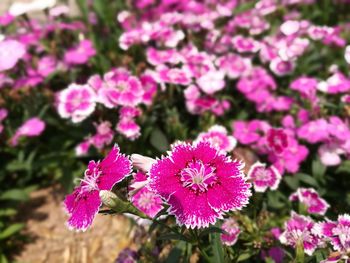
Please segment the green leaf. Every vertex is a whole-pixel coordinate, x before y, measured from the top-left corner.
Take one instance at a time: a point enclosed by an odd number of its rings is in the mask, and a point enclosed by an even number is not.
[[[8,263],[8,261],[5,255],[4,254],[0,254],[0,263]]]
[[[253,255],[247,252],[240,254],[237,260],[237,262],[240,262],[248,259]]]
[[[213,255],[214,261],[212,262],[221,263],[225,263],[225,260],[223,246],[220,238],[220,234],[216,233],[211,233],[210,235],[211,243],[213,251]]]
[[[21,201],[25,201],[29,199],[28,193],[23,190],[19,189],[13,189],[5,192],[0,195],[0,200],[6,200]]]
[[[170,252],[167,258],[164,262],[165,263],[176,263],[180,262],[181,255],[182,253],[181,249],[177,248],[179,247],[174,247]]]
[[[17,233],[21,230],[22,230],[25,225],[20,223],[16,223],[18,224],[14,224],[8,227],[3,231],[0,234],[0,240],[6,239],[7,238]]]
[[[4,209],[1,209],[0,212],[0,217],[6,216],[9,217],[7,216],[12,216],[16,214],[17,212],[17,210],[12,208],[8,208]]]
[[[169,149],[169,143],[166,137],[162,131],[156,127],[151,134],[150,141],[151,145],[155,147],[158,150],[162,152],[163,152]]]
[[[335,172],[337,174],[341,173],[345,173],[350,174],[350,160],[345,160],[347,161],[343,161],[340,166],[339,166]]]
[[[300,173],[299,173],[294,176],[296,176],[303,182],[311,186],[313,186],[318,187],[319,185],[315,178],[314,178],[311,176],[306,174]]]
[[[173,233],[168,233],[166,234],[161,235],[156,239],[161,240],[177,240],[188,241],[188,240],[184,235]]]
[[[305,259],[304,250],[303,244],[302,242],[298,242],[296,248],[296,258],[295,263],[302,263],[306,262],[303,260]]]
[[[327,167],[323,165],[319,159],[317,159],[312,162],[312,174],[317,178],[322,178],[325,174]]]
[[[276,192],[268,192],[268,205],[273,208],[278,209],[285,207],[285,202],[283,202],[283,195],[281,193],[274,191]]]
[[[211,233],[224,233],[226,232],[221,229],[221,228],[213,226],[209,226],[211,227],[207,228],[200,233],[199,236],[199,237],[203,237]]]
[[[292,190],[296,190],[299,186],[299,179],[294,175],[290,176],[286,176],[283,178],[286,183]]]

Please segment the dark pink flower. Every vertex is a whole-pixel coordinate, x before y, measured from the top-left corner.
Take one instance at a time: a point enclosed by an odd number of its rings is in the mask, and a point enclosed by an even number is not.
[[[64,201],[64,204],[69,217],[67,224],[70,229],[73,229],[85,231],[90,226],[102,203],[99,194],[100,190],[105,190],[110,191],[116,183],[121,181],[131,173],[131,163],[127,157],[121,153],[119,148],[116,144],[106,157],[100,162],[90,161],[87,169],[84,174],[84,179],[81,179],[80,185],[75,188],[72,194],[67,195]]]
[[[256,41],[252,38],[246,37],[240,36],[242,35],[236,35],[232,40],[233,45],[236,50],[241,53],[245,53],[248,52],[253,53],[257,52],[260,48],[260,43]]]
[[[243,165],[240,162],[231,160],[207,142],[200,142],[197,144],[178,143],[172,146],[171,152],[154,163],[150,171],[150,187],[170,205],[169,213],[175,215],[178,225],[184,225],[188,228],[203,228],[215,223],[218,218],[222,218],[223,213],[233,210],[239,210],[247,204],[251,194],[250,189],[250,184],[246,180],[241,170]]]
[[[283,129],[270,129],[267,133],[267,144],[269,148],[273,151],[278,154],[281,154],[288,146],[288,137],[286,133]]]
[[[281,180],[281,175],[279,172],[273,165],[269,167],[266,167],[266,164],[258,162],[256,162],[256,163],[252,165],[248,173],[247,177],[252,181],[254,188],[256,192],[264,192],[269,188],[272,190],[276,190]]]
[[[292,194],[289,198],[292,201],[298,201],[302,203],[307,207],[307,211],[310,213],[324,215],[329,207],[329,204],[322,198],[321,198],[314,188],[298,188],[296,192]]]
[[[233,245],[237,242],[238,238],[239,235],[241,231],[238,224],[234,218],[226,218],[221,226],[221,229],[226,232],[220,235],[222,243],[228,246],[232,246]]]

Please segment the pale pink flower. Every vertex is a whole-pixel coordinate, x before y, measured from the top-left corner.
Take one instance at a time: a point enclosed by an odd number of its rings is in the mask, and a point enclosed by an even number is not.
[[[289,198],[289,200],[294,201],[298,201],[306,206],[309,213],[316,214],[324,215],[329,207],[329,205],[324,199],[320,197],[316,190],[312,188],[298,188],[296,192],[292,194]]]
[[[222,243],[227,246],[231,246],[235,244],[237,242],[238,238],[239,235],[241,231],[238,224],[234,218],[226,218],[228,219],[224,219],[224,221],[222,225],[221,224],[221,229],[226,232],[220,235]]]
[[[146,173],[147,173],[150,171],[151,167],[156,161],[155,159],[145,156],[143,156],[139,154],[132,154],[131,156],[131,160],[133,164],[134,167]]]
[[[278,76],[283,76],[291,74],[294,70],[295,66],[295,64],[293,61],[283,60],[281,58],[277,57],[271,61],[270,66],[271,71],[277,75]]]
[[[166,83],[184,85],[189,85],[192,81],[189,72],[178,68],[168,68],[164,66],[163,66],[156,69],[157,76],[156,80],[160,83]]]
[[[90,140],[86,140],[78,144],[75,148],[75,154],[78,156],[83,156],[87,154],[89,150],[91,145]]]
[[[135,140],[136,139],[141,135],[140,131],[140,127],[133,119],[129,118],[121,118],[117,124],[116,129],[119,133],[123,135],[127,138],[131,140]]]
[[[150,170],[150,188],[164,199],[170,207],[168,211],[170,215],[175,215],[178,225],[184,225],[188,228],[203,228],[215,223],[217,219],[222,217],[225,212],[235,210],[239,210],[247,204],[250,196],[250,184],[246,180],[241,170],[242,164],[236,161],[231,160],[207,142],[200,142],[197,144],[178,143],[172,146],[172,150],[167,155],[157,160]]]
[[[106,146],[110,144],[112,142],[114,135],[114,131],[111,129],[112,125],[109,121],[105,121],[98,124],[94,123],[96,130],[96,134],[91,137],[90,140],[91,145],[94,145],[97,149],[101,149]]]
[[[19,60],[23,58],[26,53],[26,49],[24,45],[21,43],[15,40],[2,40],[4,41],[0,41],[0,72],[3,71],[13,68]]]
[[[146,50],[147,61],[154,66],[156,66],[168,63],[171,64],[178,64],[182,59],[181,55],[179,54],[177,50],[173,49],[163,50],[158,50],[154,48],[151,47]]]
[[[345,54],[344,55],[345,60],[349,65],[350,63],[350,45],[348,45],[345,50]]]
[[[342,161],[341,157],[339,156],[345,153],[344,149],[338,144],[340,143],[334,143],[330,142],[322,145],[318,148],[318,152],[321,162],[326,166],[335,166],[339,165]]]
[[[17,130],[15,134],[11,139],[10,142],[12,146],[16,146],[18,143],[19,138],[24,137],[36,137],[40,135],[44,130],[46,126],[45,122],[40,119],[36,117],[29,119],[20,126]]]
[[[65,89],[59,92],[57,98],[57,108],[59,115],[63,118],[71,118],[72,122],[76,123],[80,122],[85,119],[94,112],[96,104],[96,95],[90,86],[86,85],[79,85],[75,83],[71,84]]]
[[[239,77],[245,73],[251,66],[251,61],[233,53],[230,53],[226,55],[221,57],[220,57],[216,60],[216,64],[220,70],[224,71],[227,76],[232,79],[235,79]]]
[[[200,89],[207,94],[213,94],[218,91],[223,89],[225,86],[224,76],[224,72],[220,71],[210,71],[208,72],[197,79],[197,83]]]
[[[309,122],[303,125],[298,129],[297,133],[299,138],[303,139],[310,143],[314,144],[319,142],[326,141],[329,137],[329,127],[328,122],[324,119],[318,119]]]
[[[256,192],[264,192],[269,188],[272,190],[276,190],[281,180],[281,175],[277,169],[272,165],[270,167],[266,167],[265,163],[256,162],[256,163],[252,165],[248,173],[247,177],[252,181],[254,188]]]
[[[237,144],[237,140],[232,136],[229,136],[228,133],[227,129],[223,126],[219,125],[215,125],[210,128],[209,128],[207,132],[200,133],[195,141],[195,142],[204,141],[209,141],[213,146],[218,148],[220,151],[229,152],[233,150]]]
[[[151,218],[153,218],[161,211],[163,207],[163,203],[160,197],[158,196],[151,190],[150,189],[148,185],[148,179],[146,175],[146,174],[139,172],[134,175],[134,181],[133,179],[131,186],[130,184],[131,191],[133,191],[135,185],[139,185],[141,183],[145,183],[143,187],[140,188],[132,195],[131,200],[134,206]]]
[[[292,35],[297,34],[300,28],[300,22],[295,20],[287,20],[289,21],[285,21],[280,27],[281,32],[285,35],[288,36]]]

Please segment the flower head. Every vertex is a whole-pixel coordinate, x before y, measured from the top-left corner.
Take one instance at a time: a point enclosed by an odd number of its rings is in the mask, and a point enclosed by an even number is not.
[[[15,134],[11,139],[11,144],[12,146],[16,146],[20,137],[34,137],[38,136],[44,131],[46,124],[40,119],[36,117],[29,119],[20,126],[17,130]]]
[[[229,152],[233,150],[237,144],[237,140],[232,136],[230,136],[226,133],[228,133],[227,129],[223,126],[217,125],[213,125],[207,132],[199,134],[196,141],[209,141],[213,146],[218,148],[220,150],[225,152]]]
[[[163,208],[162,203],[163,203],[160,197],[156,195],[153,191],[149,189],[147,176],[143,173],[142,172],[138,172],[134,177],[134,181],[133,182],[134,184],[145,183],[145,185],[139,189],[137,189],[137,192],[131,197],[131,201],[134,205],[134,206],[147,215],[152,218],[156,216],[161,210]],[[133,187],[133,185],[130,186]]]
[[[89,40],[82,40],[77,46],[73,48],[68,50],[65,54],[64,59],[65,63],[72,65],[84,64],[88,62],[88,60],[96,54],[96,51],[91,41]]]
[[[92,113],[94,112],[96,104],[96,95],[94,91],[90,86],[86,85],[70,84],[67,88],[59,92],[57,99],[57,107],[59,115],[63,118],[71,118],[74,123],[80,122],[86,118]]]
[[[267,134],[267,143],[271,150],[272,149],[275,153],[279,154],[283,152],[288,146],[288,137],[286,133],[281,129],[270,129]]]
[[[69,214],[69,218],[67,223],[69,228],[86,231],[85,230],[90,226],[102,203],[99,193],[102,190],[110,191],[116,183],[121,181],[131,173],[131,163],[127,157],[121,153],[119,148],[116,144],[106,157],[100,162],[90,161],[79,186],[74,189],[73,193],[66,196],[64,203],[66,210]]]
[[[26,51],[25,46],[21,43],[15,40],[2,40],[4,41],[0,41],[0,72],[3,71],[13,68],[20,59],[25,55]]]
[[[261,162],[257,162],[253,165],[252,165],[248,173],[248,178],[250,178],[251,179],[254,186],[255,191],[260,192],[264,192],[269,188],[272,190],[276,190],[281,180],[281,175],[277,169],[272,165],[270,167],[266,167],[266,164],[260,163]]]
[[[311,256],[319,243],[319,238],[312,232],[313,226],[314,228],[314,223],[310,217],[299,215],[294,212],[293,211],[291,217],[285,224],[285,231],[280,235],[279,239],[282,244],[291,245],[289,246],[296,247],[301,241],[304,248],[305,253]]]
[[[229,218],[225,219],[221,227],[221,229],[228,233],[221,234],[221,239],[222,243],[228,246],[232,246],[233,245],[237,242],[239,234],[241,232],[238,224],[234,218]]]
[[[291,195],[289,199],[292,201],[298,201],[302,203],[307,207],[307,211],[310,213],[324,215],[329,207],[329,204],[322,198],[321,198],[314,188],[298,188],[296,192]]]
[[[152,166],[150,172],[150,187],[169,204],[169,213],[175,216],[179,225],[184,225],[188,228],[197,228],[207,227],[212,224],[226,212],[233,210],[238,210],[247,204],[251,194],[250,189],[251,184],[247,183],[242,171],[242,164],[237,161],[233,161],[220,152],[208,142],[200,142],[196,144],[178,143],[172,146],[172,150],[168,155],[156,161]]]
[[[348,252],[350,248],[350,215],[346,214],[338,215],[338,219],[336,222],[332,221],[322,222],[315,225],[314,232],[320,236],[325,238],[329,240],[335,250],[341,252]]]

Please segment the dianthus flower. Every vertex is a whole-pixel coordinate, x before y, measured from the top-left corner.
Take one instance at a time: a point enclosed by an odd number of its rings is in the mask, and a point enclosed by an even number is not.
[[[77,46],[73,48],[66,51],[64,58],[64,62],[70,65],[75,65],[84,64],[88,62],[90,58],[94,56],[96,53],[96,51],[91,41],[89,40],[82,40]]]
[[[298,188],[296,192],[292,194],[289,198],[289,200],[294,201],[298,201],[305,205],[307,207],[307,211],[310,213],[324,215],[329,207],[329,204],[322,198],[321,198],[314,188]]]
[[[334,249],[339,252],[345,252],[345,253],[349,252],[350,246],[350,215],[346,214],[338,215],[338,221],[328,221],[315,224],[314,231],[315,233],[320,236],[327,239],[332,245]]]
[[[2,40],[4,41],[0,41],[0,72],[6,70],[13,68],[20,59],[23,58],[26,52],[25,46],[21,43],[15,40]]]
[[[239,234],[241,232],[238,224],[234,218],[226,218],[221,226],[221,229],[225,231],[226,233],[221,234],[221,239],[222,243],[228,246],[232,246],[233,245],[237,242]]]
[[[237,141],[233,136],[229,136],[228,133],[227,129],[223,126],[219,125],[213,125],[207,132],[201,133],[199,134],[196,141],[209,141],[213,146],[218,148],[220,150],[225,152],[229,152],[233,150],[235,147],[237,143]]]
[[[44,130],[46,126],[45,122],[40,119],[36,117],[29,119],[20,126],[17,130],[14,136],[11,138],[11,142],[10,142],[12,146],[16,146],[20,137],[35,137],[40,135]]]
[[[287,245],[291,246],[295,248],[299,243],[302,243],[304,250],[306,254],[311,256],[317,247],[319,243],[319,238],[312,232],[314,225],[313,220],[309,217],[299,215],[292,211],[291,217],[285,224],[285,231],[280,235],[279,239],[281,243]]]
[[[148,180],[147,175],[141,172],[139,172],[135,174],[133,182],[131,186],[132,190],[134,190],[133,188],[137,188],[136,186],[139,184],[144,184],[139,189],[135,189],[135,192],[131,197],[131,201],[135,207],[150,217],[153,218],[160,212],[163,207],[162,204],[163,203],[160,197],[156,195],[153,191],[149,189],[148,184]]]
[[[169,204],[169,214],[175,215],[178,225],[184,225],[188,228],[203,228],[215,223],[218,218],[222,218],[223,213],[233,210],[239,210],[247,204],[251,194],[250,189],[251,184],[247,183],[242,171],[242,163],[232,160],[224,154],[220,152],[208,142],[200,142],[196,144],[179,143],[172,146],[172,149],[168,156],[164,156],[153,164],[150,171],[150,187]]]
[[[80,185],[76,187],[72,193],[66,196],[64,203],[66,210],[69,214],[69,218],[67,224],[69,228],[84,231],[90,226],[102,203],[99,193],[102,190],[110,191],[116,183],[121,181],[131,173],[131,162],[126,156],[120,153],[119,147],[116,144],[106,157],[100,162],[90,161],[87,169],[84,174],[84,179],[81,179]]]
[[[258,162],[256,162],[256,163],[252,165],[248,173],[248,178],[252,180],[253,185],[256,192],[264,192],[269,188],[272,190],[276,190],[281,180],[281,175],[279,172],[273,165],[269,167],[266,167],[266,164]]]
[[[267,133],[267,139],[266,137],[268,147],[272,150],[277,154],[281,154],[288,146],[288,136],[284,130],[282,129],[270,129]]]

